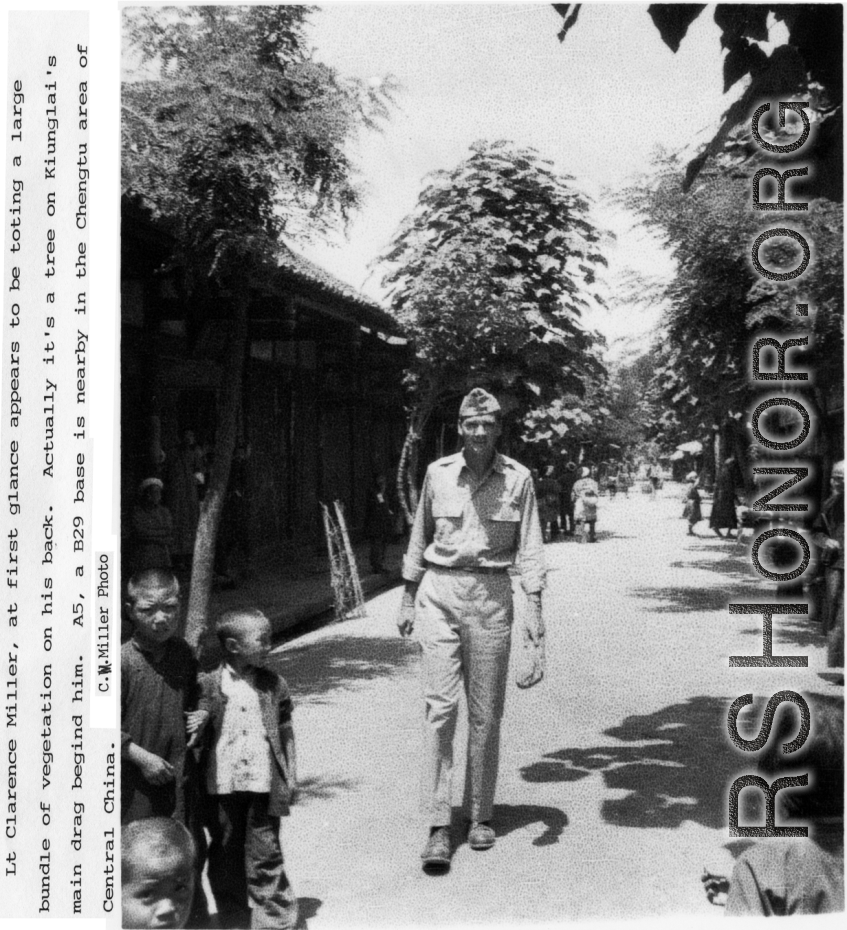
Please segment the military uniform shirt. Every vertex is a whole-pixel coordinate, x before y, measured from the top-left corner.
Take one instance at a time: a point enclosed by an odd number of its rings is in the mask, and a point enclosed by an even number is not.
[[[529,470],[517,462],[498,453],[487,473],[478,481],[465,462],[462,452],[432,462],[427,471],[403,567],[403,578],[411,582],[420,582],[429,564],[453,569],[496,568],[505,569],[517,563],[523,588],[529,594],[538,593],[544,586],[543,542],[534,489]]]

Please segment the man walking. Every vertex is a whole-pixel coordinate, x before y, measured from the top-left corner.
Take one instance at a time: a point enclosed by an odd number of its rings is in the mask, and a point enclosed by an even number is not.
[[[502,431],[500,404],[492,395],[477,387],[464,398],[459,411],[459,430],[464,446],[463,452],[432,462],[427,471],[403,567],[406,584],[397,625],[402,636],[409,636],[416,624],[423,651],[422,669],[425,700],[424,800],[430,823],[430,835],[422,856],[426,870],[446,870],[450,865],[453,744],[460,693],[464,682],[469,716],[468,750],[464,803],[469,845],[476,850],[490,849],[496,838],[491,821],[499,758],[500,723],[504,706],[512,621],[512,587],[508,569],[517,561],[529,607],[524,636],[540,651],[544,633],[540,599],[544,580],[542,536],[530,470],[495,451],[495,444]]]

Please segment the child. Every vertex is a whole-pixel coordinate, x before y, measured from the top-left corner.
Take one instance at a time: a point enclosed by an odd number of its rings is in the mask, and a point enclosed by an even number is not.
[[[196,710],[198,696],[197,663],[188,645],[176,636],[179,606],[179,584],[169,570],[149,569],[134,575],[128,583],[126,609],[133,628],[132,639],[121,647],[121,819],[122,823],[153,816],[172,816],[186,824],[186,785],[190,760],[187,754],[186,723],[189,736],[197,730],[204,715]]]
[[[188,918],[195,885],[195,849],[193,840],[184,826],[170,818],[156,817],[133,822],[123,827],[121,839],[122,928],[184,927]]]
[[[698,479],[696,473],[690,472],[686,479],[689,485],[686,497],[685,513],[688,521],[688,535],[696,536],[697,535],[694,531],[694,526],[702,519],[701,498],[698,488]]]
[[[293,928],[297,922],[297,901],[285,872],[279,837],[280,816],[287,813],[296,781],[296,763],[289,688],[283,679],[264,665],[270,650],[271,634],[269,620],[258,610],[242,609],[224,613],[215,626],[225,661],[213,672],[201,676],[201,707],[208,712],[209,748],[206,759],[205,785],[209,796],[209,881],[216,901],[221,928],[247,926],[255,927]]]
[[[782,775],[808,773],[808,788],[786,788],[776,796],[782,812],[777,814],[778,825],[808,825],[809,837],[783,840],[768,838],[744,851],[735,863],[731,879],[706,871],[701,879],[710,903],[725,904],[727,916],[778,916],[839,912],[844,910],[843,809],[844,783],[844,735],[843,698],[827,698],[817,695],[811,710],[812,729],[804,745],[793,754],[783,755],[780,747],[797,733],[796,717],[783,712],[773,731],[759,764],[760,771],[769,784]]]
[[[572,494],[575,505],[575,514],[576,522],[581,528],[580,542],[596,542],[596,527],[598,504],[598,484],[591,476],[590,468],[582,467],[580,479],[574,484]]]

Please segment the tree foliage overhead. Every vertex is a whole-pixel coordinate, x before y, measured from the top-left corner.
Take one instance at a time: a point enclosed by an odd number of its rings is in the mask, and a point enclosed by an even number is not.
[[[679,184],[684,168],[677,157],[662,156],[658,181],[631,188],[625,193],[622,201],[662,237],[678,263],[676,275],[658,296],[667,302],[657,379],[667,406],[665,425],[681,429],[681,439],[702,437],[728,417],[740,421],[750,400],[749,347],[754,335],[809,335],[809,351],[794,350],[789,364],[823,373],[843,354],[843,218],[841,205],[825,199],[810,201],[808,212],[796,213],[787,225],[800,229],[812,248],[812,260],[806,272],[791,281],[775,282],[765,279],[751,266],[751,245],[761,232],[775,225],[773,213],[752,210],[750,177],[738,171],[730,157],[723,157],[702,172],[695,187],[684,195]],[[798,266],[800,250],[795,243],[782,238],[765,241],[758,254],[764,266],[778,272],[790,271]],[[801,184],[789,181],[788,200],[803,201]],[[809,316],[798,316],[796,304],[808,303]],[[762,200],[771,199],[766,185],[762,185]]]
[[[582,396],[588,383],[602,374],[596,336],[581,320],[591,301],[603,302],[596,288],[598,267],[607,264],[600,251],[601,233],[590,221],[588,199],[576,188],[571,177],[559,173],[534,150],[501,141],[472,145],[472,155],[451,171],[435,172],[380,260],[387,269],[382,282],[389,290],[392,308],[414,341],[415,357],[408,378],[412,401],[409,428],[398,477],[398,489],[408,518],[412,517],[417,497],[417,458],[423,431],[434,410],[455,404],[470,387],[482,385],[497,393],[507,413],[548,404],[566,394]]]
[[[305,38],[310,6],[263,4],[132,8],[124,10],[126,61],[132,63],[122,87],[122,185],[126,201],[144,206],[169,233],[174,244],[173,265],[180,268],[187,313],[205,314],[211,306],[230,323],[217,406],[214,462],[196,533],[186,635],[194,646],[208,629],[208,611],[216,538],[235,442],[248,337],[249,291],[266,269],[274,267],[281,236],[297,239],[324,233],[331,224],[346,220],[361,198],[346,146],[360,127],[373,127],[388,114],[393,86],[390,80],[373,86],[340,77],[332,67],[313,61]]]
[[[574,185],[571,177],[559,173],[534,150],[498,141],[474,145],[471,156],[454,169],[435,173],[381,259],[389,267],[383,282],[389,288],[393,310],[413,336],[417,353],[411,385],[421,396],[439,397],[462,393],[470,383],[485,383],[524,404],[530,400],[549,400],[566,391],[581,394],[586,380],[602,371],[595,349],[596,336],[582,322],[583,313],[592,301],[603,302],[596,288],[598,267],[607,264],[599,249],[601,234],[588,219],[589,201]]]
[[[707,161],[721,152],[733,129],[745,122],[763,100],[810,99],[814,119],[817,124],[814,153],[817,169],[813,183],[816,194],[837,200],[843,200],[843,6],[838,3],[773,3],[751,4],[719,3],[714,8],[714,21],[721,33],[721,49],[726,51],[723,61],[724,93],[745,78],[748,82],[741,95],[727,110],[715,135],[700,154],[687,165],[683,183],[687,190]],[[663,4],[651,4],[648,11],[662,39],[672,52],[677,52],[691,25],[706,9],[706,4]],[[581,4],[553,4],[564,21],[558,36],[561,42],[576,22]],[[769,54],[757,43],[768,41],[770,21],[784,24],[787,39]]]
[[[340,77],[332,68],[312,60],[305,32],[311,7],[297,5],[130,7],[125,12],[126,55],[133,68],[122,88],[123,133],[122,142],[123,190],[166,221],[186,260],[223,280],[231,273],[242,275],[245,259],[272,259],[281,233],[297,239],[325,231],[329,223],[346,220],[361,198],[345,145],[360,126],[372,126],[388,114],[393,87],[389,81],[374,87]]]

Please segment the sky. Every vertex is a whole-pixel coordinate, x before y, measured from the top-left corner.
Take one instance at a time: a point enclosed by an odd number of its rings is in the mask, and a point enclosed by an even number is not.
[[[505,139],[534,147],[598,200],[595,219],[618,236],[608,251],[607,297],[611,309],[594,313],[587,323],[603,333],[616,352],[656,324],[659,311],[620,297],[627,268],[649,275],[669,276],[673,266],[664,250],[642,232],[632,230],[632,218],[602,202],[603,192],[618,189],[649,168],[650,156],[657,146],[693,151],[710,137],[734,95],[723,95],[720,40],[710,6],[693,24],[676,55],[665,46],[646,11],[647,3],[586,4],[563,44],[556,39],[562,20],[550,4],[478,3],[322,3],[310,30],[317,57],[347,75],[367,80],[391,74],[402,84],[399,107],[382,133],[363,136],[353,149],[367,191],[364,206],[349,228],[347,238],[339,235],[331,246],[316,245],[299,250],[374,300],[384,300],[379,273],[368,267],[415,204],[427,172],[453,168],[468,156],[472,142]]]

